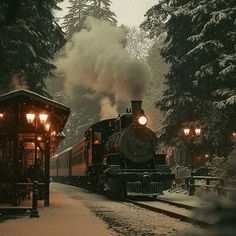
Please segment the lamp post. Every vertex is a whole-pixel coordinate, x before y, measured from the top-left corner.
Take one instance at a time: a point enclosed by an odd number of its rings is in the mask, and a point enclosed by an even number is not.
[[[183,128],[183,132],[186,138],[188,138],[191,144],[191,172],[195,171],[194,170],[194,149],[193,151],[194,143],[194,139],[200,136],[201,134],[201,130],[202,132],[201,128],[197,127],[189,126],[191,127],[185,127]]]
[[[42,138],[37,136],[38,132],[39,132],[43,133],[45,146],[44,147],[45,168],[44,173],[44,182],[45,186],[44,191],[44,204],[45,206],[49,206],[49,188],[50,178],[49,174],[50,158],[50,132],[51,126],[49,122],[48,121],[48,114],[44,113],[40,113],[36,115],[35,113],[28,113],[26,114],[27,122],[30,124],[34,125],[35,129],[35,150],[34,159],[35,157],[34,163],[36,163],[37,157],[37,143],[38,141],[42,141]]]

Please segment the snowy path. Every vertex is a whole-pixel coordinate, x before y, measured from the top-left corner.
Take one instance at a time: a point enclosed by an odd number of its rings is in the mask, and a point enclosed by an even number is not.
[[[134,236],[160,236],[171,235],[177,232],[181,232],[185,230],[200,229],[192,225],[170,217],[137,207],[130,203],[118,202],[111,201],[104,196],[89,192],[85,190],[75,187],[61,184],[51,183],[51,206],[48,208],[40,208],[40,219],[33,219],[26,217],[13,220],[8,220],[0,224],[0,236],[36,236],[40,235],[45,236],[68,236]]]
[[[74,187],[51,183],[51,206],[48,208],[43,208],[39,209],[40,218],[33,218],[25,217],[17,219],[9,220],[0,223],[0,236],[101,236],[110,236],[114,235],[108,229],[107,225],[98,218],[93,215],[83,204],[82,202],[70,197],[78,191],[78,189]]]

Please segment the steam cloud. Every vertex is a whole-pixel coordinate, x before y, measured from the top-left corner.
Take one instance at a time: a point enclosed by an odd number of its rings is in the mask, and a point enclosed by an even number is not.
[[[118,115],[117,109],[117,105],[112,105],[112,104],[111,100],[107,97],[102,97],[104,98],[100,99],[100,105],[101,109],[100,114],[101,120],[106,119],[113,117],[117,117]]]
[[[147,87],[149,81],[150,75],[149,67],[140,61],[130,56],[124,47],[125,37],[125,31],[120,27],[116,27],[107,22],[96,20],[92,18],[88,18],[86,25],[87,29],[73,35],[72,40],[66,44],[64,54],[56,60],[56,64],[59,70],[63,71],[66,76],[65,89],[67,94],[73,96],[73,89],[78,85],[86,88],[90,88],[95,94],[102,94],[113,95],[116,101],[125,101],[134,99],[142,99],[144,93]],[[110,111],[114,111],[114,106],[106,99],[101,100],[100,104],[110,105]],[[104,109],[100,113],[105,114]]]

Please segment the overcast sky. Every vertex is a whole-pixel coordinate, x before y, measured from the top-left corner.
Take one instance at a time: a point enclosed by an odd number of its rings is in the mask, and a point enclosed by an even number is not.
[[[111,8],[112,12],[113,10],[117,16],[118,24],[124,24],[130,26],[139,26],[142,21],[143,21],[144,17],[144,15],[148,9],[156,3],[159,1],[157,0],[112,0],[113,4]],[[63,9],[63,11],[56,15],[61,16],[65,15],[67,10],[66,8],[68,5],[68,0],[66,0],[62,3],[58,5]]]

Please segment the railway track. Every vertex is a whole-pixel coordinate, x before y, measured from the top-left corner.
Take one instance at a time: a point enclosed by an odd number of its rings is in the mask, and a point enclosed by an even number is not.
[[[176,219],[180,219],[181,221],[194,224],[202,227],[210,225],[209,223],[200,220],[193,217],[193,211],[199,209],[199,208],[192,206],[179,203],[162,199],[159,199],[151,200],[147,198],[142,201],[143,200],[139,200],[125,199],[125,202],[130,203],[139,207],[155,212],[167,215],[168,216]],[[83,187],[79,186],[73,185],[70,183],[66,183],[67,185],[71,185],[79,188],[81,192],[87,192],[85,193],[91,192],[99,194],[102,194],[98,192],[98,191]]]
[[[159,213],[161,213],[174,218],[179,219],[182,221],[195,224],[203,227],[209,225],[209,223],[202,221],[193,217],[193,210],[195,210],[199,208],[195,207],[178,203],[160,199],[158,199],[154,201],[140,201],[127,199],[126,201],[142,208]]]

